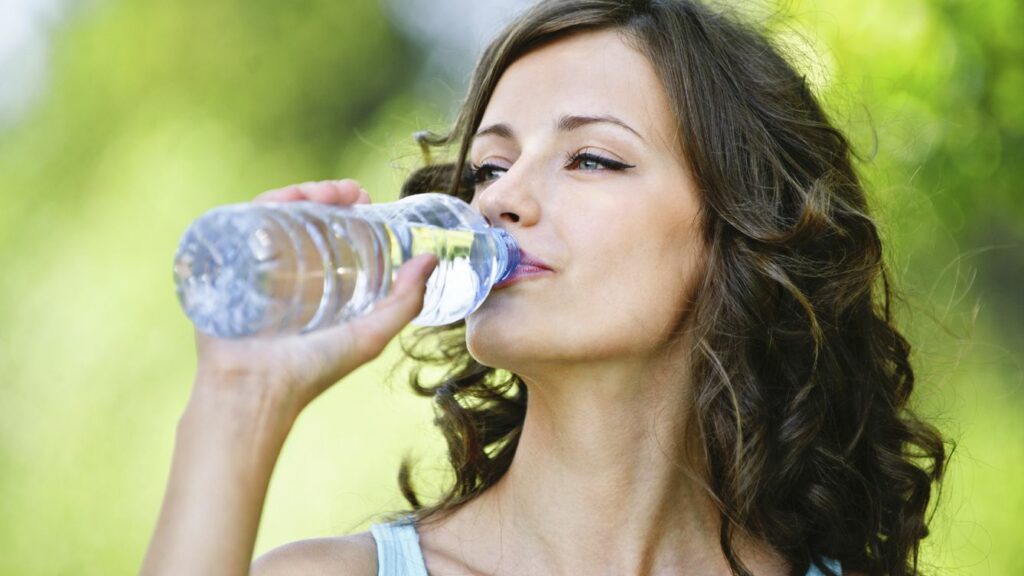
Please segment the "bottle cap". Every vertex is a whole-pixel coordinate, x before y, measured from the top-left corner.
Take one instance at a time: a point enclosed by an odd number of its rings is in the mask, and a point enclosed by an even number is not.
[[[509,277],[518,266],[521,259],[521,254],[517,243],[513,236],[504,230],[499,228],[492,228],[491,230],[497,241],[499,249],[504,251],[507,257],[502,260],[506,263],[505,268],[495,281],[497,283],[502,281]]]

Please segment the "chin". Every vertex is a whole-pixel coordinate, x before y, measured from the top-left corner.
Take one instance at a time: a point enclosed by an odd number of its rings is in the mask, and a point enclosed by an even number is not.
[[[527,347],[536,344],[536,333],[526,328],[526,323],[498,322],[486,317],[474,316],[467,317],[466,330],[466,347],[471,356],[479,363],[485,366],[515,371],[513,367],[521,365],[521,362],[531,355]]]
[[[482,331],[479,327],[467,322],[466,339],[466,347],[471,357],[477,362],[485,366],[496,368],[504,368],[507,363],[509,351],[505,334],[489,334],[487,330]]]

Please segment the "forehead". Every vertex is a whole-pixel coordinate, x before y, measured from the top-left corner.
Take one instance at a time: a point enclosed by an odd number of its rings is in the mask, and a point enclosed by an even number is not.
[[[674,142],[677,124],[664,87],[649,59],[625,40],[619,31],[606,30],[576,34],[547,44],[526,54],[512,64],[502,75],[486,108],[481,125],[502,122],[527,128],[551,124],[556,117],[573,114],[613,115],[625,121],[651,142]]]

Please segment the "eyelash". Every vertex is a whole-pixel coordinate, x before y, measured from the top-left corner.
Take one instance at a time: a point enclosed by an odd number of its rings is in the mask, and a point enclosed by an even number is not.
[[[567,155],[566,162],[566,166],[577,170],[582,162],[593,162],[597,164],[602,168],[607,170],[618,171],[634,168],[635,166],[596,154],[588,152],[575,152]]]
[[[567,154],[566,161],[566,167],[572,169],[580,169],[581,162],[594,162],[604,170],[620,171],[636,167],[629,164],[588,152],[575,152]],[[471,164],[470,168],[472,182],[476,185],[482,184],[492,179],[494,171],[504,171],[508,169],[489,163],[479,165]]]
[[[504,170],[506,169],[494,164],[485,163],[480,165],[471,164],[470,168],[471,174],[471,180],[473,184],[478,186],[492,179],[493,172],[497,170]]]

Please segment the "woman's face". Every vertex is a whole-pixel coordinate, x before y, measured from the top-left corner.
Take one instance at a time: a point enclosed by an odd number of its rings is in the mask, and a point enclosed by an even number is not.
[[[668,340],[687,308],[702,252],[698,223],[699,200],[678,143],[677,122],[662,84],[646,57],[624,42],[616,31],[578,34],[541,47],[513,63],[502,76],[487,107],[471,148],[471,162],[477,169],[477,186],[473,203],[494,225],[511,232],[524,251],[552,269],[495,289],[481,307],[466,319],[469,352],[481,363],[527,375],[543,366],[582,362],[649,361]]]

